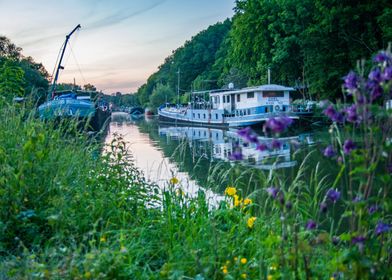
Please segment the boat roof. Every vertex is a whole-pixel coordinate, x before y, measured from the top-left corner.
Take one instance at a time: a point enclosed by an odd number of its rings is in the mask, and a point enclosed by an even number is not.
[[[252,91],[295,91],[295,89],[291,87],[281,86],[283,85],[271,84],[265,84],[267,85],[263,85],[250,87],[239,89],[233,90],[223,91],[224,94],[239,93],[247,92]],[[223,92],[221,91],[219,92],[210,92],[210,94],[218,94]]]

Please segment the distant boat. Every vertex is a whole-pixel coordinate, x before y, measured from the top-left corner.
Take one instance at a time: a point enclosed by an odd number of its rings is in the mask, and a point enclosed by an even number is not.
[[[62,47],[61,54],[59,62],[57,66],[55,76],[48,95],[48,100],[37,108],[41,118],[45,119],[68,118],[66,117],[78,118],[84,120],[89,120],[89,123],[92,129],[96,130],[100,130],[103,125],[110,116],[109,105],[98,96],[97,100],[93,101],[90,96],[91,92],[85,92],[73,90],[61,91],[56,91],[58,77],[59,77],[60,70],[65,68],[61,65],[65,50],[68,42],[73,33],[82,26],[78,25],[67,35],[63,48]]]
[[[238,127],[255,125],[265,121],[272,117],[277,117],[286,116],[292,119],[298,119],[299,117],[292,109],[290,102],[290,92],[295,90],[294,88],[271,84],[239,89],[215,90],[198,92],[192,93],[192,100],[186,105],[165,104],[158,109],[159,118],[172,121],[197,123],[201,125]]]

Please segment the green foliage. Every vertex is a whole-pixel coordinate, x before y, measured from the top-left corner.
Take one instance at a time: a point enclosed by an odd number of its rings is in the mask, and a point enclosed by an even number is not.
[[[1,71],[8,71],[5,78],[9,79],[13,75],[12,81],[16,88],[7,88],[6,91],[11,95],[23,97],[29,97],[35,103],[42,103],[46,98],[48,87],[48,80],[49,75],[41,63],[37,63],[30,57],[25,57],[21,54],[22,49],[18,47],[7,38],[3,36],[0,36],[0,66],[3,70]],[[5,82],[1,77],[0,82],[8,83],[12,87],[9,81]],[[22,78],[20,75],[23,71]],[[4,68],[10,68],[7,70]],[[18,71],[22,69],[22,72]]]
[[[11,102],[13,97],[18,97],[23,96],[24,90],[24,73],[23,69],[10,60],[7,60],[0,69],[0,98],[4,101]]]
[[[153,110],[157,108],[161,105],[167,102],[173,102],[177,101],[175,92],[167,85],[159,84],[157,84],[152,93],[149,100],[150,100],[149,104]]]

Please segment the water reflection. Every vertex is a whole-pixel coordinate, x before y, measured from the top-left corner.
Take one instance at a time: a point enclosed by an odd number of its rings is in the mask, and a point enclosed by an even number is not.
[[[142,170],[149,181],[154,182],[163,188],[167,186],[170,179],[174,176],[180,180],[185,192],[193,196],[197,194],[199,189],[203,189],[209,198],[217,202],[223,197],[215,194],[211,190],[222,194],[227,184],[232,184],[235,179],[226,175],[224,171],[228,170],[234,165],[229,156],[234,152],[237,144],[241,147],[244,159],[238,162],[239,174],[243,171],[268,172],[275,169],[288,179],[294,176],[296,170],[307,153],[306,148],[316,143],[315,139],[320,142],[320,135],[309,133],[298,133],[297,135],[278,138],[282,145],[274,149],[270,148],[262,151],[257,150],[255,143],[243,146],[244,142],[237,134],[237,130],[186,126],[175,126],[159,123],[157,119],[139,120],[134,120],[127,114],[113,114],[106,142],[109,143],[113,138],[113,134],[120,134],[129,145],[137,167]],[[273,139],[266,137],[260,131],[258,135],[259,142],[271,148]],[[208,177],[211,171],[217,169],[221,171],[222,176],[215,178]],[[318,162],[320,157],[315,154],[311,161]],[[254,189],[259,187],[259,182],[253,182]],[[298,146],[303,147],[297,152]]]
[[[180,126],[159,126],[158,130],[160,137],[166,137],[171,141],[186,141],[190,148],[197,147],[194,151],[199,156],[206,156],[212,161],[216,160],[232,162],[230,155],[234,153],[236,148],[240,145],[242,152],[243,160],[239,161],[242,165],[264,170],[270,170],[293,167],[297,165],[297,161],[292,159],[292,154],[298,147],[298,145],[309,145],[315,143],[311,134],[303,134],[296,136],[277,138],[276,139],[260,136],[258,138],[260,143],[268,148],[261,151],[257,149],[257,145],[244,143],[243,139],[237,134],[237,130],[233,129],[227,130],[222,129],[198,127]],[[280,144],[278,147],[272,148],[272,142],[278,140]],[[209,150],[209,154],[205,153]]]

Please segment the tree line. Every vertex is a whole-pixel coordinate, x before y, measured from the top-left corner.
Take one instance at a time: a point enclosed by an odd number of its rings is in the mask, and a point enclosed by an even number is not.
[[[308,92],[308,97],[319,99],[324,98],[335,99],[341,97],[341,79],[348,71],[356,67],[358,61],[373,56],[379,49],[385,49],[392,40],[392,2],[384,0],[366,1],[334,0],[330,1],[320,0],[236,0],[233,18],[211,26],[198,34],[167,57],[156,73],[152,74],[144,85],[139,88],[136,94],[141,105],[157,107],[157,103],[167,100],[171,102],[177,101],[178,77],[180,82],[179,92],[182,96],[189,91],[224,87],[232,81],[237,88],[267,83],[267,69],[271,69],[272,77],[271,82],[295,87]],[[363,63],[362,67],[366,70],[371,64]]]

